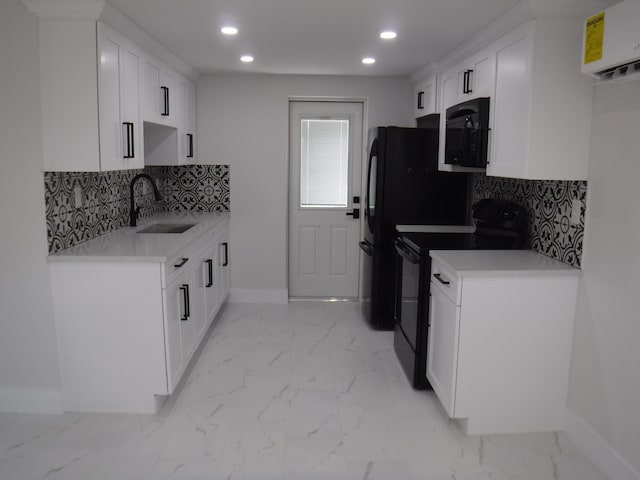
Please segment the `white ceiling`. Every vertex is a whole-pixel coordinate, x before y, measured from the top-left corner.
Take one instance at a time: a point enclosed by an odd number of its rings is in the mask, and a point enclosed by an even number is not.
[[[389,75],[410,75],[429,62],[440,59],[468,38],[479,31],[515,4],[518,0],[130,0],[107,0],[111,5],[134,22],[182,60],[201,73],[232,71],[292,74]],[[234,37],[225,37],[219,31],[224,24],[233,24],[241,31]],[[398,38],[388,41],[381,40],[378,33],[387,29],[397,30]],[[361,58],[372,55],[378,61],[372,66],[362,65]],[[245,53],[255,57],[253,64],[243,64],[238,59]]]

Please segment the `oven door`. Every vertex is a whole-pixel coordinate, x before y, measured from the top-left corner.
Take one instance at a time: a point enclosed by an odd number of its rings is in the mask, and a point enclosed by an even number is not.
[[[418,311],[420,268],[420,255],[409,247],[401,240],[397,240],[395,245],[398,258],[401,259],[401,263],[398,267],[397,278],[397,293],[395,315],[397,325],[404,335],[414,352],[416,351],[416,344],[418,329]]]

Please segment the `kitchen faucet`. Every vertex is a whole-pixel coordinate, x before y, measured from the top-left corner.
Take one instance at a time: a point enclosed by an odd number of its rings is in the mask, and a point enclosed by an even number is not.
[[[156,201],[160,201],[162,197],[157,187],[155,182],[151,176],[144,173],[140,173],[133,177],[130,183],[130,226],[134,228],[137,224],[136,222],[139,214],[140,208],[135,206],[134,191],[134,186],[137,181],[141,178],[146,178],[152,184],[155,200]]]

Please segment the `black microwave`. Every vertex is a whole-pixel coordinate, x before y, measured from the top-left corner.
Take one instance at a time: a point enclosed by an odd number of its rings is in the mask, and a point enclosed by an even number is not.
[[[489,131],[489,97],[483,97],[467,101],[449,108],[446,111],[445,158],[445,164],[469,167],[485,167],[487,163],[488,137]]]

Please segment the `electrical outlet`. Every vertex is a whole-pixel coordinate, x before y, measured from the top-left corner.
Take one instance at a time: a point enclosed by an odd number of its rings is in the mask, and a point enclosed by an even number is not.
[[[581,209],[581,201],[577,199],[573,199],[572,204],[571,218],[570,221],[572,225],[576,225],[580,223]]]
[[[74,200],[75,208],[79,210],[82,206],[82,189],[80,185],[76,185],[74,188]]]

